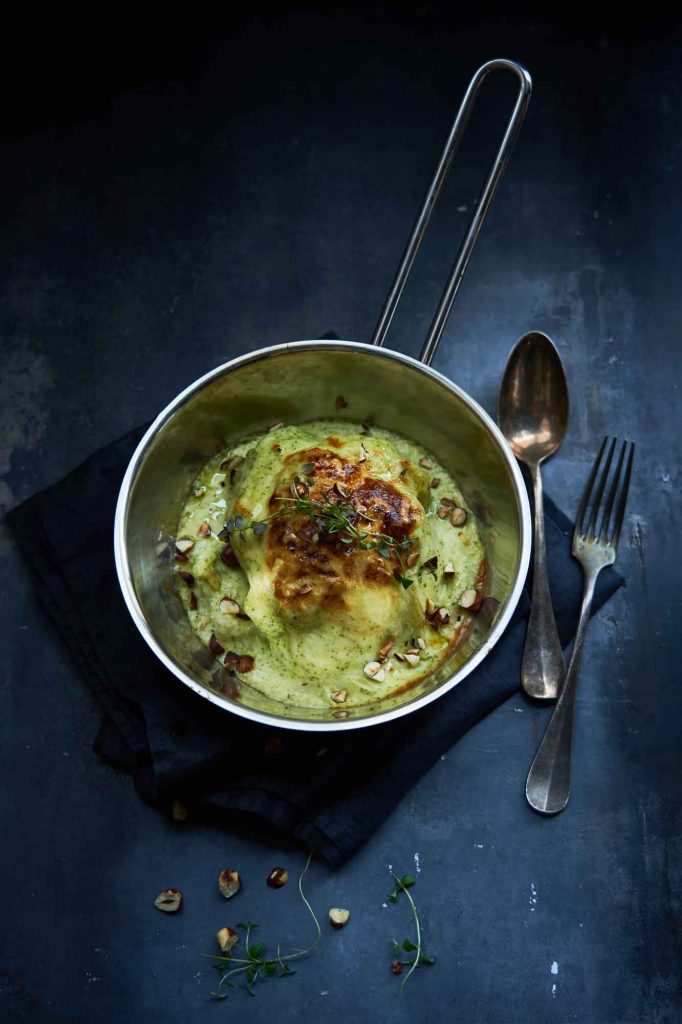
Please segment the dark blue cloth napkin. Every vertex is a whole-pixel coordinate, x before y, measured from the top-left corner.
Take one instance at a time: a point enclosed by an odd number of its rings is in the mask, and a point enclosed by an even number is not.
[[[450,693],[420,711],[391,723],[335,736],[324,733],[302,734],[256,725],[218,709],[182,685],[152,654],[131,621],[120,593],[113,560],[112,537],[115,505],[123,473],[145,428],[141,427],[96,453],[63,480],[35,495],[9,514],[7,520],[35,574],[39,596],[74,657],[81,676],[96,694],[105,713],[94,749],[106,759],[130,771],[142,798],[170,810],[176,798],[185,803],[191,818],[207,815],[231,825],[271,826],[316,848],[330,864],[340,864],[362,845],[421,776],[465,732],[518,689],[528,599],[523,602],[515,622],[480,666]],[[563,645],[569,642],[575,629],[582,591],[582,572],[570,554],[572,525],[549,499],[546,503],[548,562],[554,608]],[[600,575],[594,605],[595,612],[624,581],[611,568]]]

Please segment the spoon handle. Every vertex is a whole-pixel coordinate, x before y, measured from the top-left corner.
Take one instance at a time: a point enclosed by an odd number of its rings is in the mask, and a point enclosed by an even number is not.
[[[547,573],[542,479],[539,464],[532,464],[530,468],[534,493],[534,568],[531,609],[525,642],[522,666],[522,684],[525,691],[531,697],[542,700],[551,700],[557,697],[562,687],[565,675],[565,666],[552,607]]]

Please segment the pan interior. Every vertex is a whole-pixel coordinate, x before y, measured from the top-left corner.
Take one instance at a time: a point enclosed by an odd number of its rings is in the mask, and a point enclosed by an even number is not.
[[[353,727],[383,720],[434,698],[464,676],[496,639],[516,600],[528,563],[528,505],[519,472],[491,422],[468,397],[436,374],[401,355],[353,343],[311,342],[269,349],[220,368],[188,389],[164,411],[140,444],[124,481],[117,514],[116,550],[119,575],[127,603],[146,640],[177,676],[203,695],[239,713],[293,728]],[[172,536],[193,480],[218,446],[230,445],[276,421],[293,424],[331,417],[375,424],[410,437],[432,451],[458,481],[467,500],[477,513],[488,560],[487,594],[500,603],[488,602],[463,644],[431,676],[406,693],[342,712],[294,707],[273,700],[245,685],[237,702],[228,696],[227,676],[193,635],[173,586],[170,561],[158,555],[159,537]]]

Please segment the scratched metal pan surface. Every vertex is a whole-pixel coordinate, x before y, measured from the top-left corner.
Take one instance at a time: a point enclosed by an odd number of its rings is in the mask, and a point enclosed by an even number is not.
[[[419,709],[452,690],[479,665],[505,631],[521,594],[529,564],[531,523],[527,492],[516,461],[496,424],[469,394],[429,366],[470,256],[527,107],[531,86],[529,74],[517,63],[501,59],[488,62],[472,77],[370,344],[351,341],[303,340],[260,349],[216,368],[190,385],[167,405],[146,432],[132,458],[122,483],[115,518],[114,547],[118,577],[130,615],[150,648],[177,678],[218,708],[257,722],[298,730],[341,731],[386,722]],[[223,438],[228,447],[263,429],[275,419],[290,425],[334,417],[355,422],[367,421],[406,436],[429,449],[458,481],[468,502],[477,515],[488,564],[485,613],[477,615],[462,644],[424,680],[406,692],[345,710],[346,718],[334,717],[339,708],[309,709],[277,702],[244,683],[235,698],[224,686],[225,673],[191,631],[175,585],[171,562],[157,553],[159,535],[172,537],[195,477],[215,451],[215,438]],[[418,361],[382,345],[451,161],[483,80],[493,71],[512,72],[519,86],[514,109]],[[348,402],[344,410],[335,409],[339,394]]]

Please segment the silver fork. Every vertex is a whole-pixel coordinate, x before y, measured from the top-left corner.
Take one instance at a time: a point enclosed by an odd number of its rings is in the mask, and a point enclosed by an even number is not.
[[[529,771],[526,786],[526,798],[534,809],[545,814],[556,814],[564,809],[570,796],[573,717],[579,675],[596,580],[601,570],[615,562],[629,488],[635,444],[623,441],[615,470],[612,474],[607,497],[603,500],[618,439],[606,437],[593,466],[578,512],[571,550],[584,569],[584,590],[579,622],[571,658],[564,684],[544,737]],[[609,451],[602,465],[607,446]]]

